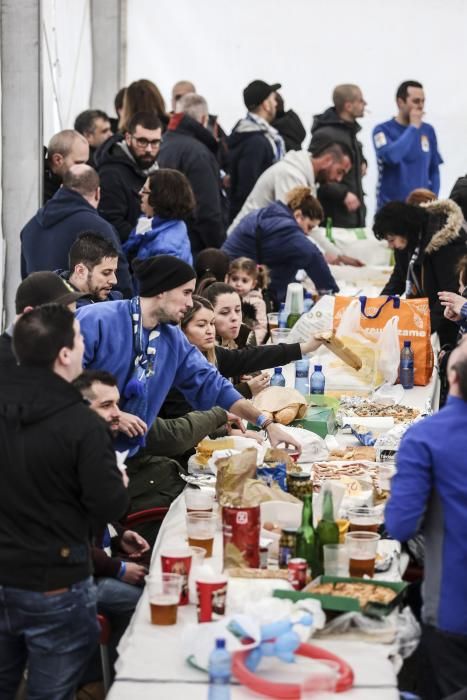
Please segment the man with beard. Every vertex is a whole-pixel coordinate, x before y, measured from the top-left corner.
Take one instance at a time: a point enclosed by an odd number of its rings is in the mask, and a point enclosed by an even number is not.
[[[352,164],[350,153],[345,147],[337,143],[321,142],[315,143],[312,154],[305,150],[295,151],[289,151],[282,160],[268,168],[259,178],[239,213],[228,230],[228,237],[247,214],[255,210],[265,207],[275,201],[286,203],[288,194],[295,186],[308,187],[316,194],[316,184],[323,185],[332,182],[341,182],[345,175],[350,171]],[[351,257],[339,254],[338,249],[324,236],[313,230],[312,237],[326,253],[326,261],[333,264],[361,265],[359,261]]]
[[[138,194],[149,175],[157,169],[156,159],[160,150],[162,128],[161,123],[156,114],[149,112],[138,112],[131,119],[125,134],[117,133],[103,144],[95,154],[95,163],[101,179],[102,194],[99,207],[100,214],[116,228],[122,242],[127,239],[131,231],[136,225],[140,212],[140,202]]]
[[[83,232],[73,244],[70,249],[69,256],[69,270],[57,270],[60,277],[75,290],[86,295],[79,300],[77,306],[104,301],[112,301],[122,298],[121,292],[112,290],[117,281],[116,275],[118,260],[118,252],[111,243],[92,232]]]

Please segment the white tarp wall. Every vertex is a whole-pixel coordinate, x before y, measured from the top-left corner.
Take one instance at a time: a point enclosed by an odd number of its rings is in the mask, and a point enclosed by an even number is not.
[[[372,126],[395,115],[394,93],[398,84],[409,78],[424,83],[426,94],[426,120],[435,126],[445,164],[441,170],[442,195],[447,195],[456,178],[467,171],[467,91],[463,77],[467,59],[465,32],[467,25],[467,3],[462,0],[352,0],[337,0],[325,3],[319,0],[219,0],[177,0],[128,0],[127,82],[143,77],[153,79],[168,100],[173,83],[181,79],[193,80],[199,93],[207,98],[211,113],[219,114],[224,129],[229,130],[243,113],[242,89],[255,78],[281,83],[286,106],[298,112],[308,131],[312,116],[330,105],[332,89],[337,83],[359,83],[367,100],[370,113],[363,119],[361,137],[370,167],[365,182],[370,224],[374,207],[376,166],[371,139]]]

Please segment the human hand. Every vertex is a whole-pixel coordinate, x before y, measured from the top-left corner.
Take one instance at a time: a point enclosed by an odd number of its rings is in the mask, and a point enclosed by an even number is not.
[[[339,264],[353,266],[358,267],[362,267],[366,265],[363,262],[358,259],[345,255],[340,255],[338,259],[339,260]]]
[[[338,265],[339,263],[339,256],[335,254],[331,253],[325,253],[325,259],[328,264],[333,265]]]
[[[119,579],[131,585],[136,585],[143,586],[144,577],[148,574],[148,569],[142,565],[131,562],[125,562],[126,566],[126,570],[124,575]]]
[[[119,431],[124,433],[129,437],[135,437],[139,435],[144,435],[147,431],[147,424],[141,419],[137,416],[126,412],[121,412],[119,420]]]
[[[234,436],[238,435],[240,437],[246,437],[254,440],[261,444],[263,443],[264,439],[261,433],[257,431],[250,430],[246,430],[242,431],[235,429],[230,430],[230,435]]]
[[[410,110],[409,115],[409,124],[414,126],[418,128],[421,126],[424,114],[423,110],[418,107],[415,107]]]
[[[132,558],[137,558],[139,557],[150,549],[149,543],[138,533],[134,531],[126,530],[121,537],[120,544],[121,549]]]
[[[271,423],[266,429],[267,434],[272,447],[277,447],[279,444],[284,443],[286,448],[290,446],[291,447],[295,448],[297,452],[301,453],[302,449],[302,446],[300,442],[286,432],[280,425],[276,423]]]
[[[241,434],[247,432],[243,422],[241,418],[230,412],[226,412],[227,414],[227,422],[226,426],[228,435],[237,434]],[[236,427],[236,432],[232,425],[233,423]]]
[[[444,317],[451,321],[456,322],[460,322],[461,318],[460,314],[456,314],[449,305],[444,308]]]
[[[351,212],[355,211],[362,205],[359,199],[353,192],[348,192],[345,197],[343,201],[348,211]]]
[[[305,342],[300,344],[301,351],[302,353],[302,357],[317,350],[320,346],[322,344],[322,340],[317,340],[313,335],[310,339]]]
[[[460,295],[452,292],[442,291],[438,293],[438,297],[440,301],[442,306],[447,307],[456,314],[460,316],[462,308],[466,302],[467,304],[467,299]]]
[[[267,372],[262,372],[262,373],[248,380],[247,379],[247,383],[253,396],[255,396],[261,391],[269,385],[270,381],[270,376]]]

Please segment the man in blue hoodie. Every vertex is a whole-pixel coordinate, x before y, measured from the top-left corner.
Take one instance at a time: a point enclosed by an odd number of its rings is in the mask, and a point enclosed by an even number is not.
[[[404,436],[398,453],[397,470],[391,485],[391,497],[385,509],[386,527],[391,536],[403,542],[422,532],[425,539],[425,568],[422,611],[423,629],[420,645],[420,657],[423,664],[419,674],[423,688],[421,693],[424,700],[439,700],[467,687],[467,478],[467,337],[451,354],[448,366],[449,396],[445,407],[435,415],[413,425]]]
[[[126,259],[122,251],[120,242],[114,228],[97,213],[100,196],[99,176],[93,168],[85,164],[79,164],[71,167],[63,176],[63,185],[23,228],[21,232],[21,273],[23,279],[32,272],[48,270],[52,271],[67,268],[69,251],[71,246],[81,232],[90,231],[110,241],[118,252],[119,258],[117,273],[117,288],[125,296],[131,296],[132,290],[131,280]]]

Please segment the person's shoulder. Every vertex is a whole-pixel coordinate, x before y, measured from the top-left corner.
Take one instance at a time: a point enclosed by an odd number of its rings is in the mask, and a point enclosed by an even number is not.
[[[390,118],[392,119],[387,120],[376,125],[373,129],[373,134],[375,134],[379,131],[383,131],[386,132],[392,129],[396,123],[394,118]]]
[[[129,314],[129,300],[125,299],[116,299],[114,300],[104,301],[79,307],[76,312],[76,316],[80,323],[91,320],[98,321],[104,321],[107,319],[114,319],[118,316],[126,314]]]

